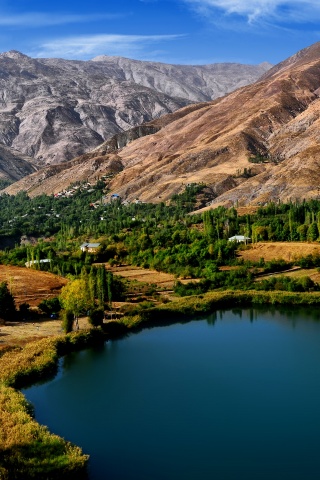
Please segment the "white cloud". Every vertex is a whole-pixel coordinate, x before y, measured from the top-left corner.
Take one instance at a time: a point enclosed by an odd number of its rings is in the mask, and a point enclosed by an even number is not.
[[[253,23],[259,20],[274,21],[282,23],[287,21],[300,23],[305,22],[314,22],[319,20],[320,16],[320,4],[319,0],[184,0],[184,2],[194,7],[198,12],[210,17],[214,11],[220,11],[227,15],[237,15],[241,17],[245,17],[249,23]]]
[[[33,52],[29,53],[31,56],[44,57],[58,57],[72,59],[88,59],[103,54],[113,56],[126,56],[138,58],[146,55],[146,51],[150,46],[161,44],[164,42],[176,39],[184,35],[128,35],[106,34],[88,35],[62,38],[46,42],[39,46],[36,53]]]
[[[15,26],[28,28],[29,27],[39,27],[59,25],[75,23],[80,23],[94,21],[113,19],[118,18],[123,15],[101,14],[82,15],[70,14],[46,14],[38,12],[29,13],[15,14],[14,15],[6,14],[0,14],[0,26]]]

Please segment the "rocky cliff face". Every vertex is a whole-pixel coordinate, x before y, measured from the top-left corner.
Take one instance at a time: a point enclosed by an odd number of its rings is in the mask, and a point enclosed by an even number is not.
[[[14,182],[37,171],[37,167],[33,164],[33,160],[29,156],[24,155],[17,151],[5,146],[0,145],[0,179]]]
[[[208,103],[189,105],[171,114],[152,121],[147,124],[149,136],[127,136],[120,142],[116,139],[103,144],[90,153],[76,160],[82,169],[71,164],[65,167],[63,180],[64,184],[70,183],[85,172],[93,179],[110,171],[110,165],[117,165],[110,177],[109,186],[112,192],[130,200],[138,198],[143,201],[165,201],[173,194],[182,191],[187,183],[202,182],[210,186],[216,197],[213,205],[262,204],[270,200],[286,200],[318,197],[320,180],[320,98],[320,43],[317,43],[275,67],[260,81]],[[49,176],[44,169],[6,189],[13,193],[25,188],[33,195],[43,192],[59,192],[59,183],[54,175]],[[46,177],[41,185],[37,183],[40,176]]]
[[[8,52],[0,55],[0,143],[10,146],[34,158],[39,165],[43,164],[58,163],[71,159],[98,145],[118,132],[175,110],[190,102],[186,99],[176,99],[146,87],[127,81],[116,72],[113,76],[100,63],[57,60],[36,60],[16,52]]]
[[[269,65],[252,66],[220,64],[216,66],[188,67],[142,62],[119,58],[107,57],[98,58],[92,61],[70,61],[59,59],[34,59],[15,51],[0,54],[0,143],[13,148],[31,157],[41,166],[60,163],[71,159],[91,150],[116,134],[174,111],[192,102],[219,96],[245,83],[249,83],[255,80],[268,69]]]

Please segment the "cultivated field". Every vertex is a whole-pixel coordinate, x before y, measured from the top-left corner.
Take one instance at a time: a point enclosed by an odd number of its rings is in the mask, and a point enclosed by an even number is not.
[[[114,267],[110,268],[107,263],[106,268],[112,271],[116,275],[118,275],[129,280],[136,280],[136,281],[155,285],[161,289],[166,290],[172,290],[174,284],[177,279],[173,274],[158,272],[155,270],[151,270],[127,265]],[[182,283],[186,283],[191,281],[190,277],[189,279],[179,279]]]
[[[47,272],[43,272],[31,269],[20,267],[0,265],[0,282],[6,281],[10,290],[15,298],[15,302],[17,307],[21,304],[26,302],[32,307],[37,306],[42,300],[59,295],[61,288],[67,283],[66,279]],[[19,322],[9,322],[5,325],[0,325],[0,350],[5,346],[16,345],[20,345],[30,341],[51,335],[61,334],[61,320],[40,320],[35,316],[36,320],[33,319]]]
[[[245,260],[256,261],[263,257],[266,262],[273,259],[283,259],[286,261],[293,261],[301,257],[317,253],[320,255],[320,244],[316,242],[312,243],[302,242],[261,242],[247,246],[247,250],[240,250],[238,255]]]
[[[0,265],[0,282],[7,281],[9,289],[15,298],[16,305],[19,306],[20,304],[25,302],[30,304],[30,306],[37,306],[42,300],[59,295],[61,288],[68,282],[65,278],[46,272],[20,267]]]

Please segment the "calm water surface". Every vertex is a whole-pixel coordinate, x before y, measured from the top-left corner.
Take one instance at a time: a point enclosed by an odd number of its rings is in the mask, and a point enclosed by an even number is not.
[[[106,343],[103,349],[83,351],[63,358],[58,376],[50,382],[32,387],[23,392],[34,405],[37,421],[49,426],[50,430],[81,446],[85,453],[90,453],[90,479],[95,480],[291,480],[311,480],[320,478],[320,329],[319,314],[314,310],[260,310],[218,312],[205,319],[146,330],[123,339]]]

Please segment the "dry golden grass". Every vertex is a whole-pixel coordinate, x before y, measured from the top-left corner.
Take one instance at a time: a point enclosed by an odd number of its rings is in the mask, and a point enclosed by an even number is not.
[[[9,322],[5,325],[0,325],[0,351],[9,346],[24,345],[32,341],[47,337],[59,335],[61,334],[61,320],[57,319],[58,320],[41,320],[14,322]],[[79,318],[79,328],[82,330],[89,328],[89,325],[87,317]]]
[[[48,272],[44,272],[32,269],[7,265],[0,265],[0,282],[6,281],[10,290],[15,298],[16,305],[19,305],[25,302],[30,304],[30,306],[37,306],[42,300],[59,295],[62,287],[67,284],[67,279]]]
[[[316,283],[320,283],[320,273],[316,268],[310,269],[306,269],[298,268],[300,269],[296,269],[289,271],[281,273],[277,273],[261,276],[260,276],[255,280],[258,281],[270,278],[272,276],[286,276],[297,279],[308,276],[309,277]]]
[[[259,261],[260,258],[264,258],[265,261],[269,261],[273,259],[283,259],[287,261],[294,261],[294,260],[308,255],[317,253],[320,254],[320,243],[294,242],[260,242],[248,246],[248,249],[238,251],[239,256],[245,260],[254,261]]]
[[[153,284],[160,288],[172,290],[174,284],[177,279],[173,274],[159,272],[155,270],[151,270],[127,265],[109,268],[107,264],[107,268],[111,270],[115,275],[118,275],[129,280],[134,280],[145,283],[149,284]],[[192,279],[179,279],[183,283],[187,283]]]
[[[237,211],[238,216],[242,216],[250,214],[250,215],[256,213],[260,206],[256,205],[249,205],[247,206],[235,207]],[[213,205],[209,205],[200,209],[194,211],[189,214],[197,214],[217,208],[220,204],[216,203]]]

